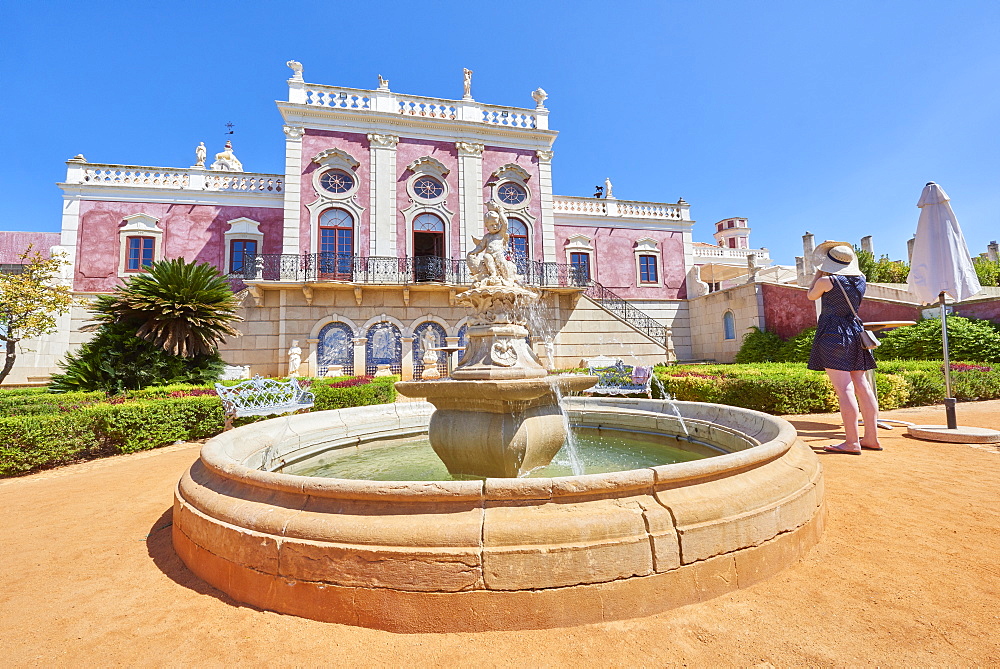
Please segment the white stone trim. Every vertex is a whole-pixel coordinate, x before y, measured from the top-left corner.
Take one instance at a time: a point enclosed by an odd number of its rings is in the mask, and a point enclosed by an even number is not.
[[[412,174],[406,179],[405,188],[411,202],[431,206],[445,204],[450,194],[450,187],[445,177],[451,172],[441,162],[429,156],[424,156],[413,161],[405,168]],[[419,197],[413,187],[416,180],[425,176],[432,177],[443,186],[442,194],[436,198],[430,199]]]
[[[310,226],[309,253],[313,254],[319,253],[320,217],[326,210],[339,209],[346,211],[353,218],[353,255],[361,255],[358,251],[359,232],[365,209],[358,204],[356,198],[345,200],[335,200],[319,197],[311,203],[305,205],[309,213]]]
[[[126,271],[127,251],[127,238],[134,237],[152,238],[154,242],[153,262],[163,260],[163,231],[159,226],[159,219],[144,213],[137,213],[123,218],[125,224],[119,228],[119,253],[118,276],[124,278],[143,271]]]
[[[482,156],[484,149],[484,145],[470,142],[459,141],[455,143],[458,155],[458,161],[459,207],[460,211],[459,222],[459,253],[463,258],[467,251],[467,245],[470,232],[478,227],[477,223],[483,215],[484,208],[482,190],[483,177],[482,172]]]
[[[591,238],[582,234],[577,234],[569,237],[564,244],[565,264],[571,265],[571,253],[587,253],[589,256],[589,262],[590,278],[594,280],[597,276],[597,255]]]
[[[369,182],[371,210],[369,221],[369,253],[373,256],[393,257],[397,255],[397,244],[395,228],[396,220],[396,147],[399,140],[399,136],[368,132],[370,159],[370,169]]]
[[[318,341],[319,335],[323,328],[332,323],[342,323],[350,327],[355,338],[364,333],[358,329],[356,322],[348,317],[337,313],[334,313],[316,321],[310,331],[309,338]]]
[[[399,329],[401,337],[412,337],[412,333],[398,318],[382,313],[368,319],[362,326],[358,332],[359,336],[367,341],[367,331],[374,325],[383,322],[388,322],[393,324]]]
[[[300,254],[300,238],[301,216],[300,210],[302,167],[302,145],[305,128],[298,124],[289,124],[282,127],[286,136],[285,177],[285,185],[284,198],[282,204],[284,213],[283,217],[282,254]]]
[[[536,154],[538,161],[538,186],[541,212],[542,252],[537,260],[551,261],[556,258],[556,237],[554,229],[555,223],[553,204],[552,181],[552,168],[551,163],[554,151],[548,150],[537,150]]]
[[[407,257],[413,257],[413,220],[422,213],[432,213],[441,219],[445,228],[443,235],[444,245],[443,258],[451,258],[452,243],[451,239],[452,227],[455,214],[447,208],[446,201],[442,201],[435,205],[429,205],[418,202],[414,202],[402,212],[405,221],[406,239],[396,247],[401,249]]]

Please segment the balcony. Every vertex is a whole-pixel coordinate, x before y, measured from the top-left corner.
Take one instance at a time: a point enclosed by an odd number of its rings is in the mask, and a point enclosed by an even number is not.
[[[471,280],[466,261],[431,256],[415,257],[392,257],[356,256],[331,253],[310,254],[259,254],[246,256],[241,271],[232,272],[227,276],[237,291],[248,283],[269,282],[294,283],[337,283],[404,286],[418,284],[471,285]],[[542,288],[587,288],[591,281],[573,265],[525,260],[514,260],[525,284]]]

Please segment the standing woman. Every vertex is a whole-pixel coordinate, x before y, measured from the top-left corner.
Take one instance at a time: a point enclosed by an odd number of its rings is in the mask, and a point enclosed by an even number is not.
[[[865,372],[876,367],[872,352],[863,346],[862,337],[863,326],[855,316],[866,290],[866,280],[859,269],[857,258],[852,247],[847,243],[827,241],[816,248],[814,262],[818,269],[807,294],[810,300],[822,299],[822,308],[808,365],[809,370],[826,371],[836,391],[845,428],[846,439],[843,443],[824,447],[825,452],[860,455],[862,449],[882,450],[877,434],[878,402]],[[859,440],[858,425],[859,405],[864,421],[864,437]]]

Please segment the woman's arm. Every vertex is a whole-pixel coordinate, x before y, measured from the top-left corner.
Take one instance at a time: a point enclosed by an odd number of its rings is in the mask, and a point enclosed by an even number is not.
[[[817,271],[809,288],[806,296],[811,300],[815,301],[821,297],[823,293],[827,292],[833,288],[833,283],[829,276],[821,272]]]

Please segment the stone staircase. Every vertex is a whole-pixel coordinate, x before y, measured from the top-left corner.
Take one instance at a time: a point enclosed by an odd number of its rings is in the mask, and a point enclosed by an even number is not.
[[[584,292],[584,296],[613,316],[626,324],[653,343],[663,348],[665,354],[668,349],[668,328],[626,300],[596,281],[591,281],[590,287]]]

